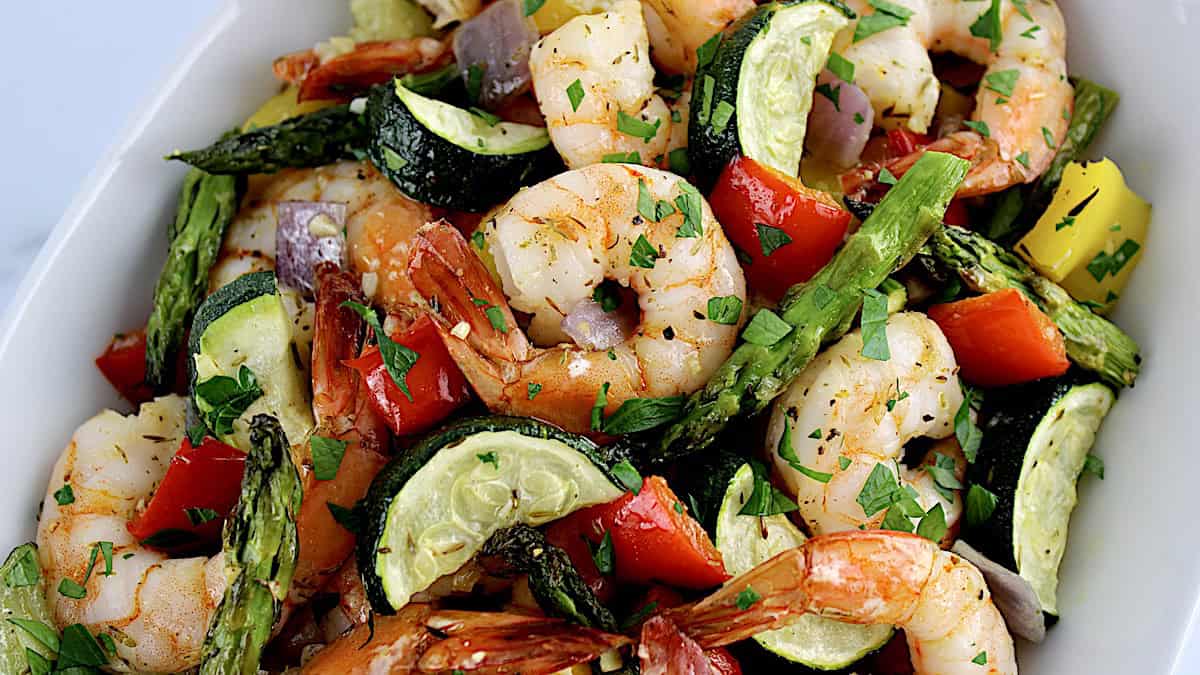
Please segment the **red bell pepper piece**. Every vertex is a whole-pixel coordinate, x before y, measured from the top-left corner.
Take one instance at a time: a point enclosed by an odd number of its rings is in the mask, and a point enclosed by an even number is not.
[[[470,398],[470,391],[465,377],[446,349],[431,319],[423,315],[404,330],[391,336],[393,340],[417,352],[419,358],[407,373],[406,384],[412,396],[411,400],[400,390],[387,371],[377,347],[369,347],[361,357],[343,362],[361,374],[369,389],[371,405],[386,421],[393,433],[400,435],[420,433],[433,427]]]
[[[843,241],[852,215],[839,206],[829,195],[803,186],[800,182],[744,157],[739,157],[726,166],[709,197],[709,202],[726,235],[751,260],[745,269],[750,285],[777,300],[790,286],[808,280],[830,261]]]
[[[144,330],[139,329],[133,332],[115,335],[103,353],[95,359],[96,366],[122,397],[136,405],[153,399],[153,390],[145,381],[146,336]]]
[[[611,537],[615,561],[615,574],[618,581],[645,584],[655,581],[681,588],[706,589],[718,585],[728,579],[721,556],[701,526],[687,514],[680,500],[660,476],[645,477],[639,494],[628,493],[615,501],[581,510],[552,525],[548,537],[552,543],[583,537],[597,546],[607,532]],[[594,564],[589,568],[590,552],[581,560],[577,548],[572,560],[587,581],[595,569]],[[570,556],[573,549],[564,546]]]
[[[942,330],[954,351],[965,380],[983,386],[1005,386],[1063,374],[1069,367],[1063,336],[1052,320],[1018,290],[1007,289],[929,308],[928,315]]]
[[[183,439],[162,480],[145,510],[126,524],[128,531],[139,540],[152,539],[149,545],[174,551],[195,549],[220,542],[223,520],[231,513],[239,498],[245,461],[244,453],[209,436],[196,448],[187,437]]]

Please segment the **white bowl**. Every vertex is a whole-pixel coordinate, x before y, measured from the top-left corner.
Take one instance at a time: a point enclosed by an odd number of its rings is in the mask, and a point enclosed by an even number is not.
[[[1155,204],[1155,214],[1146,255],[1115,317],[1143,346],[1147,361],[1137,388],[1124,393],[1106,423],[1095,451],[1107,464],[1106,480],[1084,479],[1062,572],[1059,623],[1041,646],[1022,646],[1020,658],[1023,673],[1200,673],[1200,649],[1188,635],[1197,615],[1200,575],[1200,528],[1192,511],[1200,491],[1193,420],[1200,365],[1196,343],[1200,239],[1194,216],[1200,146],[1196,66],[1200,52],[1194,33],[1200,14],[1198,0],[1061,0],[1070,28],[1070,71],[1118,89],[1124,100],[1093,152],[1114,157],[1135,189]],[[201,146],[246,117],[276,88],[269,68],[272,59],[345,29],[350,20],[343,0],[230,0],[212,23],[199,32],[190,51],[93,174],[48,241],[10,307],[0,339],[0,428],[5,430],[0,452],[9,476],[0,497],[0,512],[10,514],[0,531],[4,549],[30,538],[50,468],[76,427],[105,406],[127,409],[91,363],[114,332],[141,326],[149,312],[151,291],[166,252],[165,225],[171,219],[184,166],[160,159],[173,148]]]

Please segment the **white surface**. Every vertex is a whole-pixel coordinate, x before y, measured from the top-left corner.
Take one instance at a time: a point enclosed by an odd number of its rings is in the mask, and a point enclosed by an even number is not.
[[[8,305],[19,282],[89,172],[94,168],[138,107],[145,102],[191,40],[198,27],[220,7],[222,0],[189,0],[183,3],[154,0],[123,0],[119,2],[73,2],[69,10],[54,2],[11,2],[4,8],[7,28],[0,50],[0,88],[6,94],[0,110],[0,128],[5,130],[6,165],[0,172],[0,202],[6,205],[0,236],[0,310]]]
[[[1184,0],[1064,0],[1072,36],[1071,71],[1119,88],[1125,99],[1099,147],[1124,167],[1133,186],[1156,204],[1156,214],[1146,259],[1125,296],[1117,320],[1143,344],[1148,361],[1137,388],[1123,394],[1104,428],[1096,451],[1107,463],[1107,481],[1085,480],[1064,566],[1060,602],[1063,619],[1041,647],[1021,650],[1023,673],[1200,673],[1195,652],[1182,648],[1200,584],[1200,529],[1194,515],[1196,444],[1193,428],[1195,388],[1200,369],[1195,343],[1200,233],[1195,226],[1196,161],[1200,146],[1195,117],[1200,105],[1193,68],[1200,55],[1193,33],[1200,9]],[[273,89],[268,72],[260,66],[275,55],[312,42],[347,24],[342,3],[328,0],[230,0],[108,159],[101,163],[49,241],[13,303],[0,342],[0,427],[6,430],[1,454],[13,477],[0,495],[0,508],[11,514],[33,514],[45,489],[45,475],[74,428],[101,407],[119,403],[90,361],[114,330],[141,322],[147,314],[149,292],[165,250],[162,224],[172,209],[183,167],[164,165],[158,157],[171,148],[204,143],[245,115]],[[9,545],[33,534],[33,521],[10,517],[0,532]]]

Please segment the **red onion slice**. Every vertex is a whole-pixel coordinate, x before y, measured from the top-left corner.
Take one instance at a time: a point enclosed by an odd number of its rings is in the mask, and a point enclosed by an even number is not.
[[[1014,572],[992,561],[964,541],[960,540],[955,542],[951,550],[977,567],[983,575],[991,593],[993,601],[1003,616],[1010,632],[1014,635],[1035,643],[1043,641],[1046,633],[1045,616],[1035,592],[1028,581]]]
[[[284,201],[276,205],[277,224],[276,235],[276,274],[279,281],[287,286],[298,290],[310,298],[315,293],[314,269],[319,262],[330,262],[343,267],[345,244],[344,228],[347,217],[347,204],[337,202]]]
[[[461,26],[454,36],[453,45],[454,54],[466,80],[470,82],[470,67],[475,66],[482,69],[479,93],[479,105],[490,110],[497,108],[510,98],[528,90],[532,79],[529,63],[529,57],[532,46],[540,37],[532,18],[525,16],[521,0],[498,0]]]
[[[577,345],[594,350],[605,350],[616,346],[625,341],[627,328],[619,312],[605,312],[600,304],[589,298],[578,303],[564,319],[561,324],[562,329]]]
[[[810,114],[805,145],[814,157],[828,161],[841,168],[851,167],[858,163],[872,130],[874,114],[869,98],[861,88],[854,84],[845,82],[834,75],[828,69],[819,75]]]

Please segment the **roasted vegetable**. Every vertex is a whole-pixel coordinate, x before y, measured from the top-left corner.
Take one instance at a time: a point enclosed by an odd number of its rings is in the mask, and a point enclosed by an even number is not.
[[[183,344],[185,332],[208,287],[210,269],[217,259],[225,231],[235,216],[239,201],[237,179],[232,176],[211,175],[199,169],[191,169],[185,179],[175,220],[168,229],[170,244],[167,259],[155,288],[153,308],[146,327],[146,383],[160,393],[168,389],[173,381],[176,358]]]
[[[865,291],[874,289],[911,257],[940,225],[946,208],[966,174],[969,163],[947,154],[927,152],[889,193],[828,265],[807,283],[793,287],[781,303],[778,315],[759,313],[742,334],[747,339],[718,370],[705,387],[689,397],[682,419],[669,428],[656,451],[656,460],[673,459],[711,446],[717,435],[735,415],[758,413],[783,391],[823,345],[843,335],[861,305]]]
[[[1023,237],[1013,249],[1043,276],[1061,285],[1075,298],[1103,311],[1111,308],[1119,298],[1134,268],[1140,260],[1152,211],[1151,206],[1128,187],[1120,170],[1111,159],[1097,162],[1073,163],[1068,166],[1053,200],[1034,228]]]
[[[206,148],[190,151],[178,151],[168,155],[167,159],[180,160],[214,175],[272,173],[285,168],[315,167],[358,157],[367,145],[368,133],[362,114],[351,110],[351,105],[339,105],[282,121],[278,124],[253,130],[223,139]]]
[[[547,614],[565,619],[583,626],[611,632],[617,632],[617,623],[611,611],[602,604],[572,564],[566,552],[550,544],[541,532],[527,525],[520,524],[498,531],[487,540],[481,550],[480,555],[485,558],[501,558],[504,564],[498,571],[502,573],[527,574],[531,591],[541,607]]]
[[[1058,327],[1065,338],[1068,358],[1083,368],[1097,373],[1107,382],[1117,387],[1132,386],[1139,372],[1141,360],[1138,344],[1115,325],[1074,300],[1063,288],[1038,274],[1019,258],[1001,246],[980,235],[958,227],[943,227],[932,236],[926,251],[939,263],[959,275],[967,286],[981,294],[1014,287],[1033,300]]]
[[[990,222],[981,229],[990,239],[1010,243],[1034,225],[1045,210],[1059,186],[1067,165],[1080,159],[1117,106],[1120,98],[1117,93],[1086,79],[1073,80],[1075,87],[1074,108],[1067,134],[1050,166],[1032,186],[1017,186],[1001,194]]]
[[[38,656],[47,661],[55,660],[56,645],[46,645],[20,624],[32,627],[36,624],[41,624],[57,643],[58,638],[53,619],[45,598],[45,583],[40,568],[37,548],[32,542],[16,547],[0,567],[0,672],[21,675],[32,672],[46,672],[32,670],[35,662],[41,663]]]
[[[241,675],[258,672],[261,653],[282,610],[282,602],[289,590],[299,550],[296,520],[301,501],[302,487],[299,475],[291,457],[289,443],[278,421],[266,414],[252,419],[250,429],[251,449],[248,453],[240,500],[224,531],[224,553],[228,585],[211,621],[202,650],[201,675]]]

